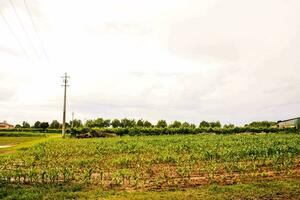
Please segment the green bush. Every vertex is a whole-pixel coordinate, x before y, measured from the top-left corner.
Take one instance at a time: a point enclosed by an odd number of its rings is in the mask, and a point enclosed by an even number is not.
[[[119,136],[128,135],[132,136],[143,135],[162,135],[197,134],[201,134],[205,133],[216,134],[233,134],[254,133],[277,133],[281,132],[286,133],[298,133],[297,128],[287,128],[283,129],[266,127],[265,128],[249,127],[240,127],[222,128],[218,127],[214,128],[208,127],[210,128],[198,128],[186,127],[174,128],[166,127],[162,128],[154,127],[126,127],[122,128],[90,128],[92,129],[82,128],[72,129],[71,135],[77,135],[83,133],[90,133],[94,132],[105,133],[110,133],[115,134]]]

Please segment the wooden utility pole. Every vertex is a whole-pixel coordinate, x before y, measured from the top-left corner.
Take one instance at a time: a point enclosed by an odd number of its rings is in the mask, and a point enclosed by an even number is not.
[[[72,112],[72,121],[71,128],[75,127],[74,126],[74,112]]]
[[[62,137],[65,138],[66,128],[66,107],[67,87],[69,86],[68,83],[68,79],[71,77],[67,76],[67,74],[66,72],[62,78],[63,80],[63,85],[62,85],[64,88],[64,96],[63,111],[63,117],[62,132]]]

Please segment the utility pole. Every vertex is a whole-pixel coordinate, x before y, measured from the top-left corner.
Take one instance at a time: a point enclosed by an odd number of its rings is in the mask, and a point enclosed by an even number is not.
[[[66,72],[62,78],[63,80],[63,85],[62,85],[64,88],[64,95],[63,110],[63,117],[62,132],[62,137],[65,138],[66,126],[66,107],[67,87],[69,86],[68,83],[68,79],[71,77],[67,76],[67,74]]]
[[[72,112],[72,121],[71,128],[75,127],[74,126],[74,112]]]

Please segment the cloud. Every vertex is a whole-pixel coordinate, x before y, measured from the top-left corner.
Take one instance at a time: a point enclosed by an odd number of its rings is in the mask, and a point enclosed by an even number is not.
[[[8,30],[1,32],[0,56],[1,60],[0,82],[2,94],[0,98],[1,110],[1,118],[14,122],[61,119],[62,90],[60,77],[66,70],[71,76],[68,92],[68,111],[74,111],[76,116],[83,119],[99,117],[116,118],[125,117],[149,119],[153,121],[160,119],[190,121],[196,123],[202,120],[220,120],[225,123],[246,123],[253,120],[277,120],[296,116],[299,96],[299,50],[300,39],[299,30],[300,25],[299,14],[300,2],[293,0],[256,0],[244,2],[236,0],[223,1],[219,0],[203,1],[192,0],[182,1],[177,0],[163,1],[129,0],[100,1],[96,0],[79,1],[63,0],[47,0],[37,2],[27,1],[32,11],[38,29],[50,58],[50,63],[45,60],[42,52],[41,45],[36,37],[22,1],[15,1],[18,10],[41,58],[36,59],[26,36],[20,28],[9,5],[0,5],[17,35],[30,55],[30,60],[20,55],[20,48]],[[7,30],[4,23],[0,24],[1,30]]]

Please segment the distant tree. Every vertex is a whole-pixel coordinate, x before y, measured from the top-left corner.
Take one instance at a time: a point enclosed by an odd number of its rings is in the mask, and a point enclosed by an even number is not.
[[[134,119],[130,119],[124,118],[125,119],[121,119],[121,127],[133,127],[137,124],[136,123]]]
[[[22,127],[23,128],[30,128],[30,124],[28,122],[24,121],[23,120]]]
[[[103,127],[109,127],[110,125],[111,120],[109,119],[105,119],[103,122]]]
[[[190,124],[190,128],[191,128],[195,129],[196,127],[196,125],[194,124]]]
[[[17,124],[16,123],[15,128],[21,128],[23,127],[19,124]]]
[[[94,120],[88,120],[85,122],[85,126],[90,128],[95,127],[94,122]]]
[[[83,126],[82,121],[78,119],[74,119],[73,121],[70,121],[70,124],[75,128],[82,127]]]
[[[210,122],[210,127],[215,128],[221,128],[222,126],[220,122],[218,121],[216,122]]]
[[[42,122],[40,126],[43,130],[45,130],[49,127],[49,123],[47,122]]]
[[[85,126],[90,127],[88,128],[99,127],[97,128],[109,127],[110,125],[110,121],[111,120],[107,119],[106,120],[102,118],[98,118],[94,120],[87,120],[85,124]]]
[[[145,120],[147,121],[144,121],[144,127],[151,127],[152,125],[149,121]]]
[[[234,128],[236,126],[233,124],[226,124],[222,127],[226,129]]]
[[[104,119],[102,118],[98,118],[94,120],[94,127],[96,127],[100,128],[104,127]]]
[[[263,121],[260,121],[256,122],[252,122],[249,124],[244,126],[247,127],[245,126],[256,128],[268,128],[275,125],[276,123],[277,122]]]
[[[192,126],[187,122],[185,122],[181,124],[181,127],[186,128],[190,128]]]
[[[300,119],[297,119],[296,122],[296,127],[299,131],[300,127]]]
[[[199,124],[199,128],[209,128],[210,127],[210,123],[205,121],[203,121]]]
[[[139,119],[136,123],[137,126],[140,127],[144,127],[144,121],[141,119]]]
[[[37,121],[35,122],[33,127],[36,128],[42,128],[40,127],[41,123],[40,121],[39,121]]]
[[[70,125],[67,121],[65,124],[66,129],[67,128],[71,127],[70,126]],[[62,125],[61,126],[62,128]]]
[[[156,127],[160,128],[164,128],[168,126],[167,122],[164,120],[159,120],[156,125]]]
[[[53,120],[50,124],[49,128],[50,127],[52,129],[58,129],[60,127],[60,123],[56,120]]]
[[[112,123],[110,123],[113,128],[116,128],[121,126],[121,124],[120,120],[116,119],[115,119],[110,122]]]
[[[181,122],[177,121],[175,121],[168,126],[171,128],[180,128],[181,126]]]

